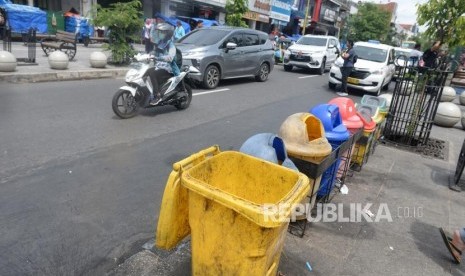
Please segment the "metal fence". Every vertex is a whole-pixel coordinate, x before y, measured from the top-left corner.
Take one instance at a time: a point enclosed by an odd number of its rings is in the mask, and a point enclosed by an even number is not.
[[[396,73],[397,76],[396,83],[389,112],[386,119],[386,123],[383,134],[384,140],[405,146],[416,147],[426,145],[430,136],[434,118],[435,117],[445,83],[450,73],[448,61],[443,59],[438,61],[436,67],[431,69],[425,68],[419,68],[415,66],[399,65],[399,58],[396,62],[397,66]],[[406,58],[403,64],[408,64]]]
[[[31,28],[32,29],[29,29],[28,33],[22,34],[23,41],[26,46],[27,46],[28,50],[28,56],[25,58],[18,58],[18,61],[23,62],[27,64],[35,64],[36,58],[36,45],[37,41],[36,36],[36,30]]]
[[[3,47],[4,51],[12,52],[12,42],[13,38],[21,38],[24,44],[27,48],[27,57],[21,57],[17,58],[18,65],[36,65],[36,47],[37,41],[36,34],[36,30],[31,28],[27,33],[18,34],[16,33],[12,33],[10,29],[6,28],[2,29]]]

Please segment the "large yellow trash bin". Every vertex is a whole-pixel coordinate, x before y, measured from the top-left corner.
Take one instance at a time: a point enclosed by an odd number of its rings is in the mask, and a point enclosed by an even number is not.
[[[182,184],[179,190],[168,181],[164,196],[174,201],[179,210],[184,210],[184,213],[174,213],[171,204],[163,199],[157,231],[156,243],[158,247],[170,249],[190,233],[192,252],[192,275],[276,275],[292,208],[292,204],[300,202],[308,193],[309,181],[305,175],[272,163],[238,152],[219,152],[218,148],[211,148],[175,164],[174,169],[178,171],[179,176],[175,182],[179,183],[179,177]],[[183,202],[171,194],[177,192],[184,198]],[[179,208],[178,203],[187,205],[187,208]],[[202,157],[209,153],[212,157]],[[186,189],[187,195],[181,191]],[[198,162],[199,157],[204,161]]]

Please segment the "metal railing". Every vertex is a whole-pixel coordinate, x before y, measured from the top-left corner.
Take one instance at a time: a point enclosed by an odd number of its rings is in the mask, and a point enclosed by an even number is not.
[[[434,120],[446,80],[451,72],[446,60],[438,60],[437,65],[433,68],[421,68],[411,65],[399,65],[400,56],[396,61],[396,72],[397,76],[396,83],[389,112],[386,119],[386,123],[383,135],[385,141],[392,142],[401,145],[412,147],[425,146],[429,139]],[[408,64],[408,59],[405,58],[404,64]]]

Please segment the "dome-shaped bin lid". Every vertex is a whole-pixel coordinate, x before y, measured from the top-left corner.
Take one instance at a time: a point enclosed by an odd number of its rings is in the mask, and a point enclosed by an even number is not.
[[[336,105],[339,107],[339,111],[343,121],[343,124],[349,129],[359,129],[364,127],[363,123],[359,116],[357,115],[357,111],[355,105],[355,104],[352,100],[352,99],[345,97],[338,97],[328,101],[330,102],[327,103]]]
[[[270,133],[261,133],[252,136],[246,140],[240,148],[240,152],[280,165],[298,171],[297,167],[296,167],[292,161],[288,158],[284,142],[281,138],[274,134]]]
[[[385,98],[376,96],[369,95],[365,95],[362,97],[361,104],[375,106],[379,107],[379,112],[387,112],[388,110],[387,103]]]
[[[342,142],[348,140],[350,136],[350,134],[345,125],[343,124],[338,105],[326,104],[321,104],[311,108],[310,112],[318,118],[322,122],[325,131],[325,135],[329,142]]]
[[[380,124],[383,120],[384,118],[379,111],[379,107],[375,106],[362,104],[358,104],[357,107],[358,112],[365,112],[370,115],[372,119],[376,124]]]
[[[289,155],[299,157],[325,157],[331,153],[332,148],[325,136],[324,128],[319,119],[308,113],[297,113],[288,117],[282,124],[278,134],[283,140]]]

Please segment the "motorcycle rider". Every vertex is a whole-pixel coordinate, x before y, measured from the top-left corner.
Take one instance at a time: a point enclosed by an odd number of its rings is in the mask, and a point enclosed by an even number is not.
[[[156,66],[148,70],[148,74],[153,88],[152,95],[153,97],[150,102],[151,105],[156,105],[161,101],[163,94],[160,88],[167,80],[173,76],[177,76],[181,73],[176,63],[176,49],[173,41],[174,27],[167,23],[160,23],[156,25],[153,33],[152,40],[155,45],[152,54],[154,57],[156,62]]]

